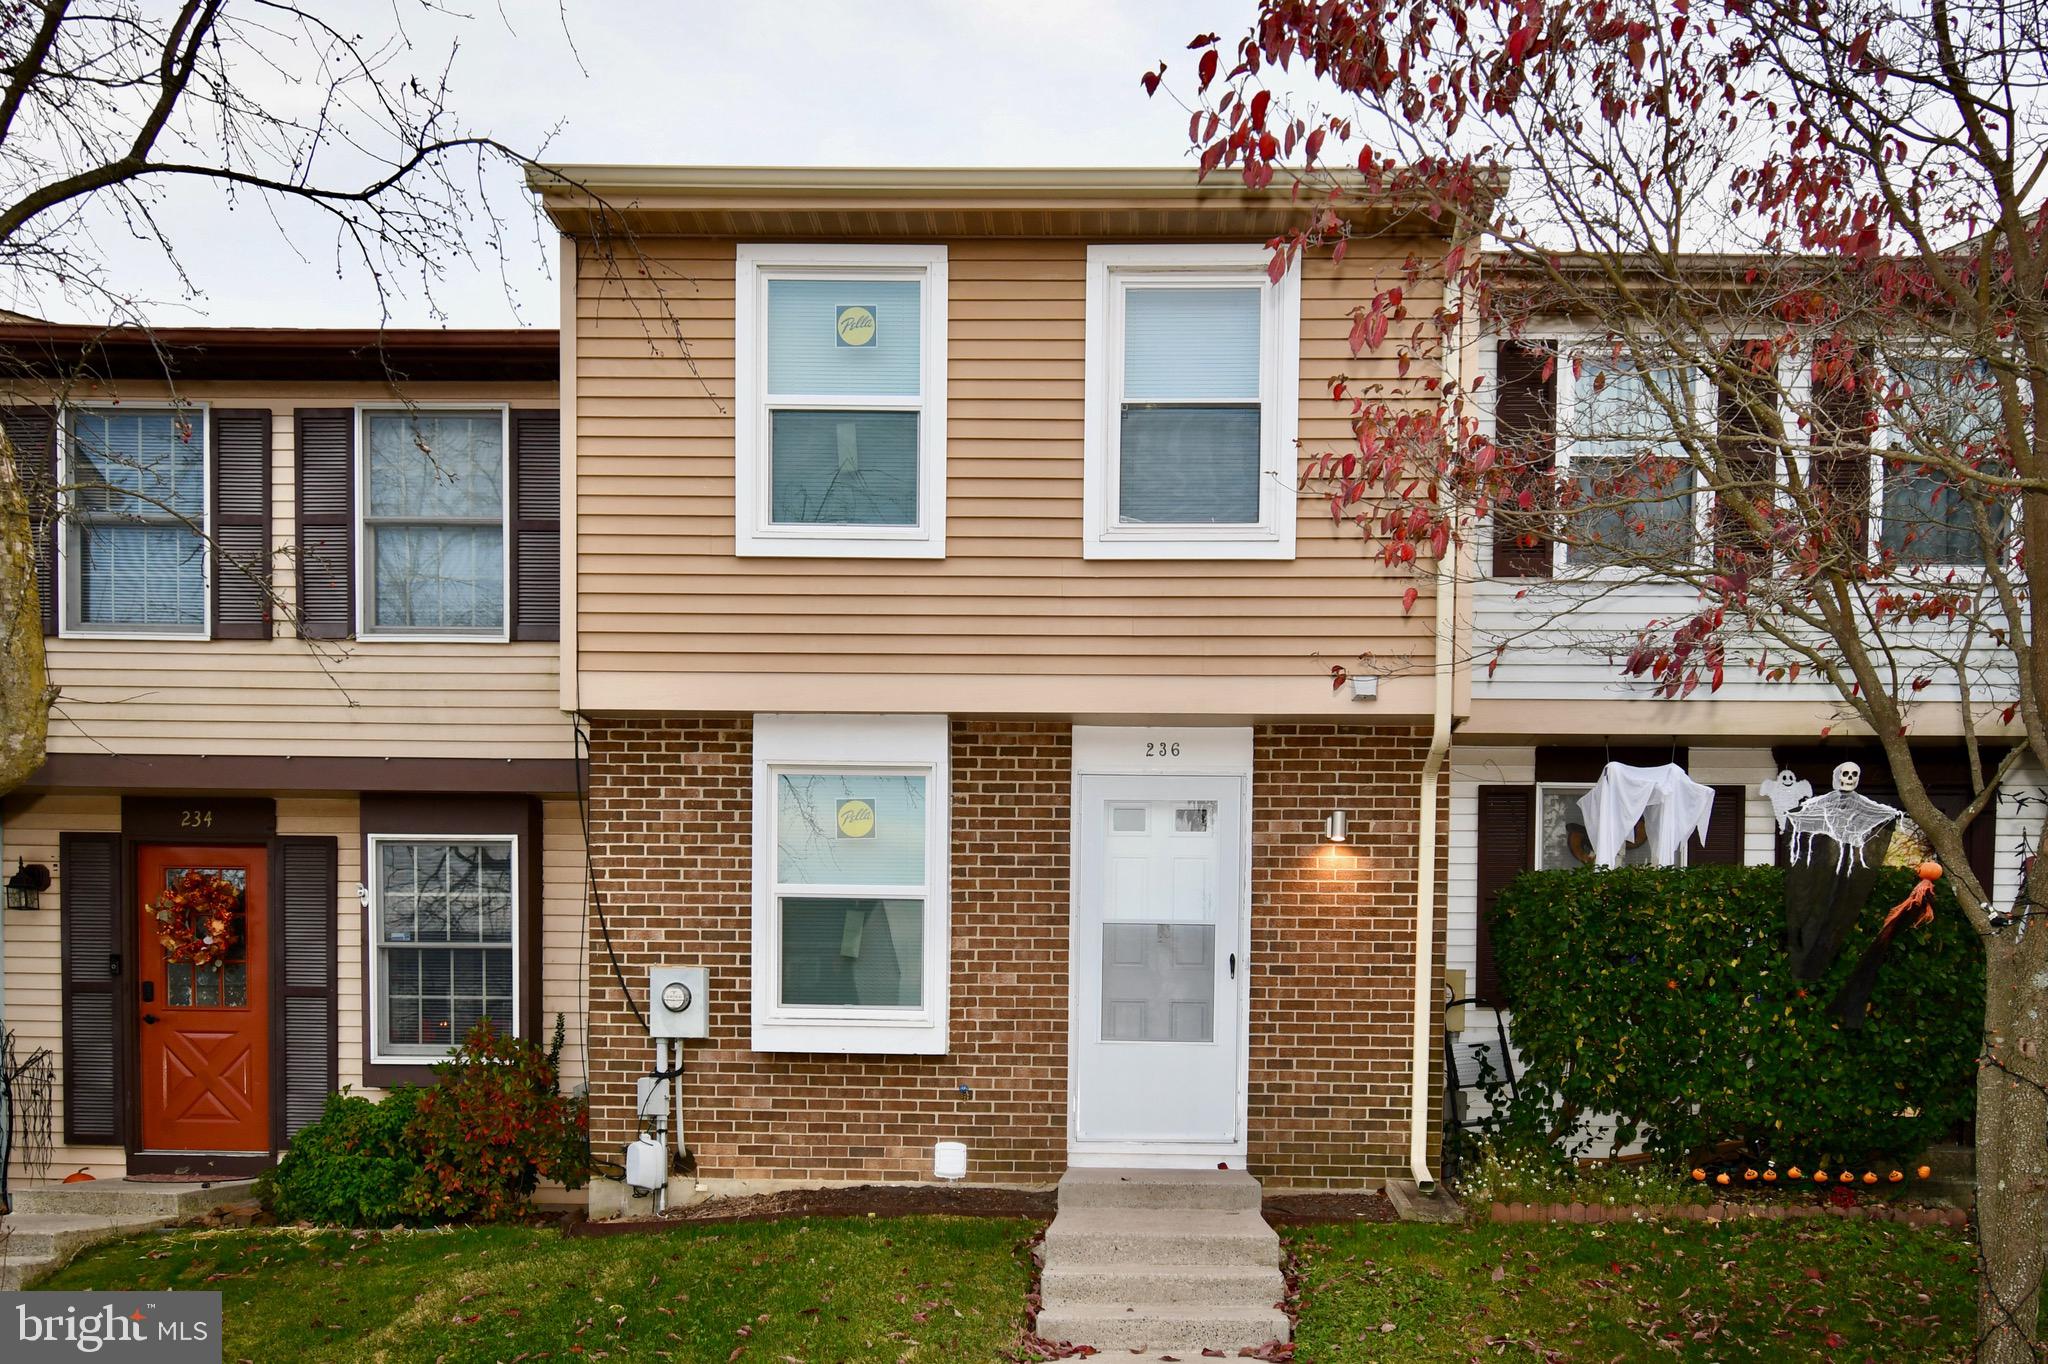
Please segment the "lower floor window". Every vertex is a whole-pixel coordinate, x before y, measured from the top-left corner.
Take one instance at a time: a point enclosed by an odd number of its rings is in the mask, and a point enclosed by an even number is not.
[[[440,1057],[455,1048],[479,1022],[488,1019],[499,1032],[516,1032],[516,838],[422,839],[374,837],[373,915],[375,927],[379,1053],[394,1057]]]
[[[931,1054],[944,1050],[946,947],[946,725],[940,717],[760,717],[756,726],[755,1046],[762,1049]]]

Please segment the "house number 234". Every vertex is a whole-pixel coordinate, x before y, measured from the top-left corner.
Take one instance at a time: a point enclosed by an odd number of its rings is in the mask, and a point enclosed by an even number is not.
[[[211,828],[214,821],[213,810],[207,809],[184,808],[180,812],[180,828]]]
[[[1177,758],[1181,756],[1182,746],[1179,742],[1160,742],[1146,741],[1145,746],[1145,757],[1150,758]]]

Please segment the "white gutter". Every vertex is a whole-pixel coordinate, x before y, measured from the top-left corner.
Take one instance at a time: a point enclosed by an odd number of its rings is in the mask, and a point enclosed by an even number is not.
[[[1415,963],[1411,1068],[1410,1155],[1411,1175],[1421,1192],[1434,1191],[1435,1179],[1429,1165],[1428,1124],[1435,1097],[1430,1081],[1435,1024],[1436,969],[1434,946],[1438,876],[1437,841],[1440,779],[1451,741],[1455,616],[1455,570],[1458,550],[1451,545],[1435,564],[1434,689],[1431,738],[1418,789],[1417,878],[1415,926]],[[1460,392],[1467,321],[1460,306],[1458,332],[1444,363],[1444,380],[1449,391]]]

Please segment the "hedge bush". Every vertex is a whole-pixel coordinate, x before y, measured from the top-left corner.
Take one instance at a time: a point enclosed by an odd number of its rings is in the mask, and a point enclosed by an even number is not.
[[[1916,883],[1909,869],[1884,869],[1843,954],[1826,977],[1806,984],[1794,979],[1785,949],[1784,871],[1777,867],[1710,867],[1526,873],[1502,891],[1492,923],[1497,964],[1514,1001],[1512,1036],[1522,1061],[1524,1101],[1511,1124],[1554,1124],[1561,1109],[1620,1115],[1624,1142],[1640,1135],[1651,1150],[1679,1159],[1726,1141],[1742,1142],[1758,1159],[1807,1166],[1910,1160],[1971,1111],[1984,988],[1982,944],[1942,883],[1933,924],[1894,939],[1861,1030],[1843,1031],[1826,1009],[1887,911]]]
[[[419,1176],[420,1166],[403,1134],[413,1118],[418,1090],[400,1087],[381,1102],[344,1092],[328,1096],[321,1118],[297,1132],[278,1164],[259,1179],[258,1196],[280,1219],[354,1227],[384,1227],[405,1220],[402,1204],[407,1190]]]
[[[559,1061],[564,1029],[558,1015],[551,1044],[545,1049],[532,1041],[495,1032],[488,1020],[478,1023],[449,1060],[434,1066],[440,1083],[421,1092],[405,1138],[419,1158],[419,1169],[406,1193],[403,1205],[410,1214],[433,1221],[500,1220],[522,1213],[542,1178],[555,1180],[572,1189],[588,1179],[587,1106],[559,1092]]]

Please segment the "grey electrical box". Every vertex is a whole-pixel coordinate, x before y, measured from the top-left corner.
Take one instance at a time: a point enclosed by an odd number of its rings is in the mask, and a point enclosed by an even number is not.
[[[651,969],[647,1005],[647,1015],[652,1038],[659,1039],[705,1038],[708,1034],[708,982],[706,969],[702,967],[659,967]]]

